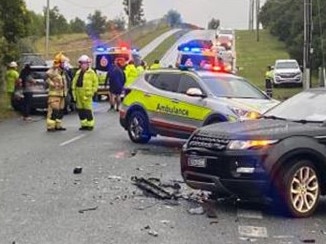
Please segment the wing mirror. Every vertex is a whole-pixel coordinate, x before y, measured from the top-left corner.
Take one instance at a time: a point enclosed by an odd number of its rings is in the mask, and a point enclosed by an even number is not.
[[[203,98],[207,96],[198,88],[189,88],[186,92],[187,95],[190,96],[197,97],[201,97]]]

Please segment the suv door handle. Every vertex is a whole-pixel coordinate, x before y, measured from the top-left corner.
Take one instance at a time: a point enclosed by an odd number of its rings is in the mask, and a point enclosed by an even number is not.
[[[144,93],[144,96],[147,97],[151,97],[151,94],[147,93]]]
[[[179,103],[181,101],[177,99],[172,99],[170,100],[174,103]]]

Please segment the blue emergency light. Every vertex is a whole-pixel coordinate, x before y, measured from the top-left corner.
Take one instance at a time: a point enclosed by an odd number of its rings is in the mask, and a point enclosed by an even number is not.
[[[97,46],[95,50],[98,52],[104,52],[108,50],[108,47],[102,46]]]

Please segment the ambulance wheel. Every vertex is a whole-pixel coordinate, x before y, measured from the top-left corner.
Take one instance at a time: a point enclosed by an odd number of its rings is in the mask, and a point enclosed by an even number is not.
[[[149,134],[148,121],[148,120],[144,113],[140,111],[135,111],[130,114],[128,121],[128,125],[127,127],[129,138],[135,143],[144,144],[146,143],[151,139],[151,135]]]

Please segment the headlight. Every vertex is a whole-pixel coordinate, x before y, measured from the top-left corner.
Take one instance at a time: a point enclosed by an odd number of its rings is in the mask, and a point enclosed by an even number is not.
[[[237,116],[239,118],[243,120],[250,119],[256,119],[260,117],[261,115],[260,113],[253,111],[251,111],[235,107],[231,108],[231,109]]]
[[[227,149],[232,150],[239,150],[256,149],[261,148],[266,146],[271,145],[277,142],[277,140],[234,140],[230,141],[227,147]]]

